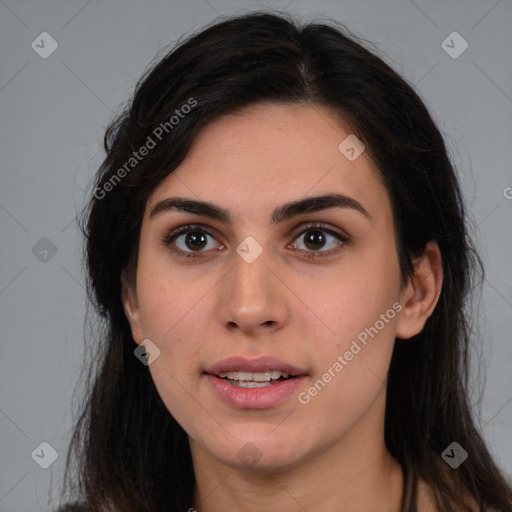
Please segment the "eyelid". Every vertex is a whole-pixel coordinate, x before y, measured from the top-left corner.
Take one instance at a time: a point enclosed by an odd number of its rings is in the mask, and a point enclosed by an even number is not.
[[[182,225],[173,230],[162,238],[162,243],[170,243],[173,239],[182,234],[191,231],[202,231],[204,232],[213,238],[215,238],[213,234],[209,231],[213,231],[212,229],[204,225],[200,224],[185,224],[187,225]]]
[[[319,230],[324,231],[332,235],[344,240],[348,242],[350,237],[344,232],[339,232],[335,230],[340,228],[334,228],[329,224],[321,222],[314,221],[310,223],[306,223],[306,225],[301,225],[300,229],[295,236],[296,237],[300,236],[306,232],[314,230]]]

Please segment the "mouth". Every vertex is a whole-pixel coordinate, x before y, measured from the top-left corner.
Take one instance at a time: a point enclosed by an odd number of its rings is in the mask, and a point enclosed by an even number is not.
[[[230,383],[250,382],[265,385],[272,385],[279,381],[287,379],[291,379],[301,376],[307,375],[306,369],[293,365],[273,356],[261,356],[256,359],[250,359],[243,356],[236,356],[219,361],[206,369],[205,373],[230,381]]]
[[[222,360],[207,368],[204,373],[217,396],[230,406],[241,409],[264,409],[274,407],[288,399],[304,384],[308,376],[305,369],[292,365],[274,357],[267,356],[251,359],[240,356]]]
[[[252,388],[258,388],[271,386],[283,381],[295,378],[286,372],[275,370],[274,371],[268,370],[264,372],[246,372],[242,371],[228,372],[222,372],[215,376],[224,380],[235,387]]]

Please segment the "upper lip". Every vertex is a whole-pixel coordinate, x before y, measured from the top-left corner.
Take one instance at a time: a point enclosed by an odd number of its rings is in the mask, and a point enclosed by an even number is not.
[[[216,375],[227,372],[251,372],[280,371],[285,372],[292,376],[298,376],[307,374],[305,370],[290,364],[272,356],[263,356],[253,359],[242,356],[235,356],[221,360],[210,366],[205,370],[207,374]]]

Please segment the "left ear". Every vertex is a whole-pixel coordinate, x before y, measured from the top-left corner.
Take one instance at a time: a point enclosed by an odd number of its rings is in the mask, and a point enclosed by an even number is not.
[[[396,328],[396,338],[407,339],[421,332],[427,320],[434,310],[441,292],[443,276],[441,253],[436,241],[432,241],[427,244],[423,253],[414,262],[414,275],[410,277],[408,282],[402,293],[400,302],[402,309],[397,317]]]

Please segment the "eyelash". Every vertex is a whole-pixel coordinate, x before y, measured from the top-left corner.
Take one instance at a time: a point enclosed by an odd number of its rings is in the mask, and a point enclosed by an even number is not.
[[[320,231],[336,237],[340,243],[333,249],[321,252],[311,251],[306,251],[303,256],[312,260],[319,257],[327,257],[338,253],[346,245],[351,241],[346,237],[330,229],[324,223],[313,223],[308,225],[296,236],[294,240],[311,231]],[[197,224],[188,224],[178,228],[162,238],[162,243],[166,246],[170,246],[176,237],[182,234],[194,231],[202,232],[213,238],[215,238],[204,226]],[[204,256],[202,252],[187,252],[180,250],[173,249],[171,251],[181,257],[188,258],[195,258]]]

